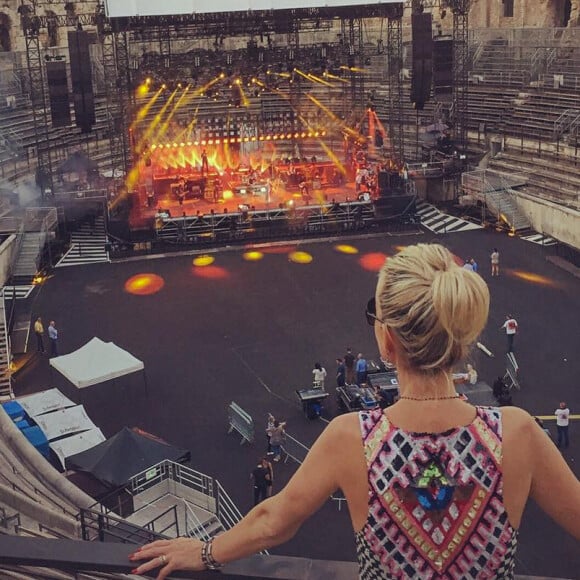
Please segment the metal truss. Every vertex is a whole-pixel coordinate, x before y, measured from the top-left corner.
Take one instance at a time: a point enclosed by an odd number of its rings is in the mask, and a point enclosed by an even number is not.
[[[210,244],[222,241],[267,237],[274,235],[295,235],[329,233],[362,229],[374,222],[374,207],[372,202],[348,202],[348,203],[305,206],[294,208],[283,207],[274,209],[222,214],[211,214],[174,218],[163,218],[157,222],[157,237],[166,242],[180,244]]]
[[[468,31],[468,17],[471,0],[449,0],[448,3],[453,13],[453,93],[452,120],[455,130],[455,141],[461,153],[466,154],[467,147],[468,123],[469,119],[468,100],[468,91],[469,87],[468,78],[469,58]]]
[[[49,137],[49,120],[47,98],[44,77],[44,68],[42,50],[39,37],[41,28],[33,6],[21,12],[21,20],[25,39],[29,86],[30,97],[32,107],[37,159],[36,182],[41,191],[41,195],[44,199],[47,192],[54,193],[54,189],[51,153]]]
[[[387,52],[388,80],[389,134],[392,156],[400,162],[404,162],[404,138],[403,99],[402,69],[403,65],[403,49],[402,28],[403,4],[394,4],[387,23]]]

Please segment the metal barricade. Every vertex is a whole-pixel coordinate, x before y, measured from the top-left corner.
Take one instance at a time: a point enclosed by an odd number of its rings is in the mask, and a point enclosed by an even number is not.
[[[237,404],[232,401],[228,407],[228,423],[229,427],[228,432],[236,431],[240,434],[242,438],[240,442],[241,446],[244,442],[253,443],[255,438],[255,428],[253,418]]]
[[[283,452],[285,456],[284,463],[285,463],[290,459],[294,460],[296,463],[301,464],[303,463],[310,449],[287,433],[286,432],[285,439],[281,446]]]

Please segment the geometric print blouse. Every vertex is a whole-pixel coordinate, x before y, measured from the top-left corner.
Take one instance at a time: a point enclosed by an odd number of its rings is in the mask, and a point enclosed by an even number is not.
[[[402,430],[391,424],[381,409],[358,413],[368,471],[369,493],[369,513],[365,527],[355,535],[361,580],[404,579],[456,579],[513,578],[517,543],[517,531],[510,526],[503,502],[503,478],[501,469],[502,447],[501,411],[496,408],[477,407],[476,417],[470,425],[435,434],[417,433]]]

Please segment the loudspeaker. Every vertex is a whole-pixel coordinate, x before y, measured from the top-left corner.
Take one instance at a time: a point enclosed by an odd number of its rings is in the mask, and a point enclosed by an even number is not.
[[[89,47],[89,40],[88,33],[82,30],[68,31],[68,39],[74,104],[76,125],[80,127],[82,132],[89,132],[95,123],[95,106],[92,82],[92,74]]]
[[[71,120],[70,103],[67,79],[66,61],[50,61],[46,63],[46,70],[52,123],[53,127],[71,126]]]
[[[425,103],[429,100],[431,91],[432,79],[433,48],[432,29],[432,13],[412,14],[412,45],[413,67],[411,87],[411,100],[415,105],[418,110],[423,109]]]
[[[384,171],[379,171],[378,176],[378,186],[380,191],[384,190],[388,188],[390,183],[389,176],[388,172]]]
[[[453,90],[453,38],[438,38],[434,41],[433,60],[433,84],[434,94],[439,97],[451,95]]]

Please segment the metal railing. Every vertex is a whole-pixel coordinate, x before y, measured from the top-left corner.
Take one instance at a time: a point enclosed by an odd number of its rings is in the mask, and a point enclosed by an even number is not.
[[[205,527],[194,511],[186,501],[183,500],[185,519],[185,534],[190,537],[194,537],[199,540],[206,541],[210,539],[210,536]],[[190,519],[194,524],[190,523]]]
[[[77,517],[81,527],[81,531],[82,539],[86,541],[97,541],[104,542],[107,538],[122,543],[138,544],[147,543],[159,539],[168,539],[168,536],[164,535],[162,531],[156,531],[153,526],[143,527],[132,524],[125,520],[111,515],[107,515],[91,509],[81,509]],[[164,516],[169,512],[175,509],[174,505],[155,520]]]
[[[215,482],[217,491],[216,500],[216,516],[225,529],[230,529],[240,521],[243,516],[227,493],[217,479]]]
[[[580,109],[567,109],[554,121],[553,138],[555,141],[567,131],[572,130],[580,123]]]

